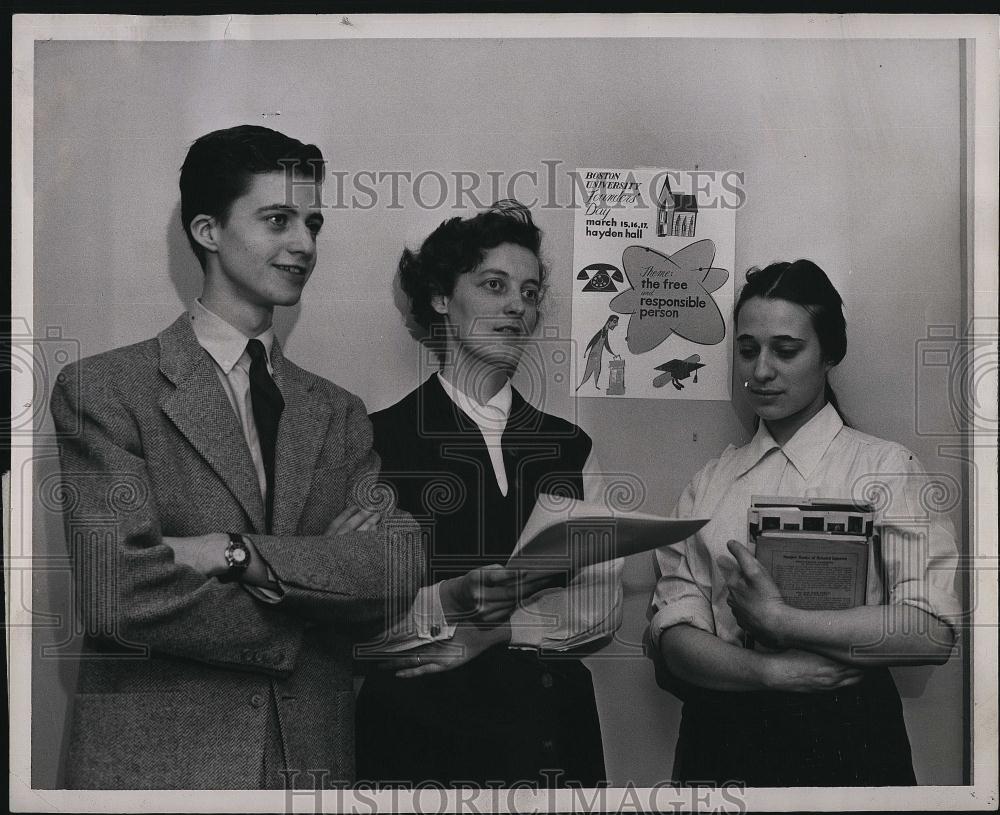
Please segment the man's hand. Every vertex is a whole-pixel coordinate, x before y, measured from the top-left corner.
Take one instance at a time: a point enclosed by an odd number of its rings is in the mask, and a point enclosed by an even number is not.
[[[382,668],[396,670],[396,676],[400,678],[412,678],[451,670],[470,661],[492,646],[509,643],[511,634],[509,623],[486,628],[464,624],[457,627],[455,634],[450,640],[432,643],[410,651],[399,657],[383,663]]]
[[[225,551],[229,543],[229,537],[222,533],[211,533],[206,535],[182,537],[163,537],[162,541],[173,550],[175,562],[192,568],[208,577],[215,577],[224,574],[228,571],[228,564],[225,558]]]
[[[440,590],[442,607],[450,624],[461,621],[485,624],[495,624],[508,619],[520,601],[555,583],[560,577],[549,574],[533,575],[523,569],[508,569],[496,563],[467,572],[460,577],[443,581]]]
[[[828,691],[858,683],[864,678],[864,670],[835,661],[814,653],[792,649],[773,654],[764,654],[766,658],[764,680],[767,687],[773,690],[807,693]]]
[[[325,533],[326,536],[334,536],[356,531],[368,531],[376,527],[380,520],[380,515],[373,511],[350,505],[332,520]]]
[[[767,647],[782,649],[788,645],[784,642],[781,624],[789,607],[783,601],[780,591],[769,574],[745,546],[731,539],[727,544],[727,548],[736,560],[738,569],[727,582],[728,590],[727,602],[741,628]]]

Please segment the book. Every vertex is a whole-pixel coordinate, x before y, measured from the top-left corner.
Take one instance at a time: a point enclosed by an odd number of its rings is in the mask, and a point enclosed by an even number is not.
[[[773,579],[786,603],[797,608],[815,610],[842,610],[866,604],[868,573],[872,547],[878,552],[878,539],[874,532],[875,511],[871,505],[843,499],[769,497],[752,496],[748,517],[748,538],[752,552]],[[757,647],[752,637],[745,635],[745,646],[751,648]]]
[[[757,536],[755,555],[777,585],[786,603],[796,608],[835,610],[855,607],[865,604],[868,570],[870,540],[864,536],[844,535],[823,535],[805,532],[766,532]]]
[[[875,514],[872,505],[845,499],[790,498],[752,496],[748,516],[749,535],[751,540],[759,533],[773,530],[796,531],[872,536]]]

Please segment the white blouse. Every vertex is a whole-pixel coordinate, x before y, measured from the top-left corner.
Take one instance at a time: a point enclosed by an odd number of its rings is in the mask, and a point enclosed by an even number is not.
[[[846,428],[839,414],[829,403],[780,447],[762,422],[752,442],[740,448],[730,445],[719,458],[708,463],[687,486],[675,509],[676,517],[711,517],[711,521],[690,539],[658,550],[656,555],[661,574],[654,592],[651,632],[655,643],[664,629],[683,623],[713,633],[731,644],[741,643],[741,631],[728,605],[726,581],[737,565],[725,546],[730,538],[748,544],[747,513],[752,496],[798,496],[816,498],[845,498],[872,503],[877,511],[875,531],[881,538],[882,566],[875,563],[875,547],[871,547],[866,604],[898,603],[912,605],[954,625],[961,610],[955,590],[957,554],[953,525],[941,512],[958,504],[957,486],[949,488],[950,481],[932,479],[905,447]]]

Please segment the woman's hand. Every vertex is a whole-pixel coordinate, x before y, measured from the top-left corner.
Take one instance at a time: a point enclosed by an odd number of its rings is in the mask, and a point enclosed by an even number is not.
[[[727,542],[727,548],[736,560],[738,569],[727,582],[728,592],[727,602],[741,628],[761,643],[771,648],[781,649],[789,646],[785,639],[782,623],[789,608],[782,598],[780,591],[769,574],[747,548],[735,540]]]
[[[496,563],[467,572],[460,577],[442,581],[440,592],[442,607],[450,624],[460,621],[487,624],[495,624],[508,619],[519,601],[552,584],[553,575],[532,576],[523,570],[505,568]]]
[[[383,663],[382,667],[395,670],[398,678],[413,678],[429,674],[438,673],[453,669],[470,661],[489,648],[509,642],[511,633],[509,624],[484,628],[468,624],[457,626],[454,637],[449,640],[432,643],[410,651],[406,655]]]
[[[771,690],[810,693],[827,691],[855,684],[861,681],[864,676],[863,670],[827,658],[818,654],[793,649],[772,654],[765,654],[764,684]]]

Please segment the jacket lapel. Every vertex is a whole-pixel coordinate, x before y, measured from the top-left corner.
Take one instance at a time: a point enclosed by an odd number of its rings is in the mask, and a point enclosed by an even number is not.
[[[238,419],[223,389],[210,357],[199,345],[186,315],[182,316],[158,336],[160,351],[160,370],[175,386],[175,390],[161,400],[161,407],[176,427],[214,471],[241,505],[257,531],[265,529],[264,508],[255,469]]]
[[[271,358],[275,381],[286,403],[279,424],[275,456],[275,493],[273,505],[272,530],[274,534],[295,534],[302,512],[311,489],[320,452],[327,438],[332,409],[328,400],[318,398],[314,392],[316,379],[284,359],[279,341],[275,340]]]
[[[478,427],[447,394],[436,373],[422,385],[418,392],[419,427],[424,428],[430,435],[451,437],[458,441],[472,442],[483,439]]]

